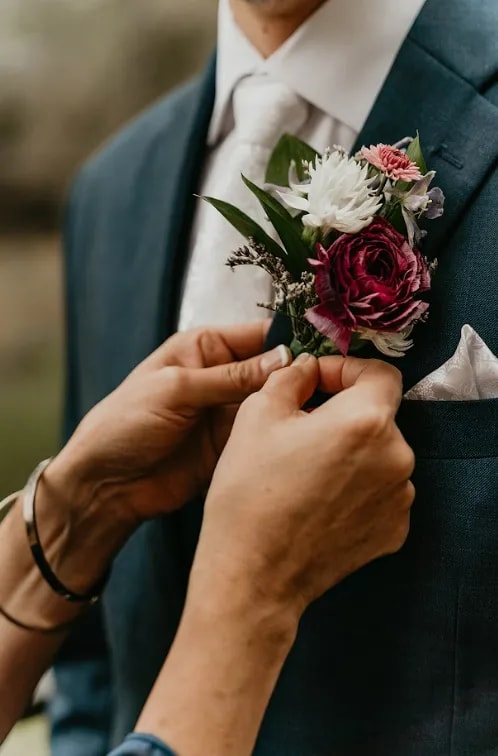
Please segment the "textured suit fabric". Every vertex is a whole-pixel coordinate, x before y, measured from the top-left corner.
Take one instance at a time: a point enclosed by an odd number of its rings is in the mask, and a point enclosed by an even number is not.
[[[399,555],[376,562],[351,577],[312,606],[303,619],[297,639],[269,707],[256,748],[257,756],[469,756],[498,753],[498,399],[468,403],[415,402],[402,406],[398,422],[417,453],[415,481],[418,492],[408,544]],[[212,103],[213,71],[211,66],[202,79],[175,94],[136,121],[85,168],[72,195],[67,252],[69,335],[69,416],[77,419],[112,388],[175,327],[187,236]],[[447,213],[432,225],[427,252],[441,260],[433,291],[430,323],[417,329],[415,348],[399,363],[407,389],[450,357],[457,345],[462,324],[470,323],[496,354],[498,350],[498,6],[494,0],[428,0],[402,49],[357,143],[390,142],[419,130],[429,162],[447,195]],[[177,629],[202,513],[202,506],[195,502],[180,513],[144,525],[129,542],[116,562],[105,600],[115,687],[115,734],[119,739],[132,727]],[[278,341],[285,337],[286,324],[277,319],[269,340]]]

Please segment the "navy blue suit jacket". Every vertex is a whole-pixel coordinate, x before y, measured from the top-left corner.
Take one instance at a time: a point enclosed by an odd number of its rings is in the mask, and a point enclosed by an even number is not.
[[[258,756],[416,756],[498,754],[498,403],[497,399],[472,402],[411,402],[402,407],[398,422],[418,455],[415,482],[418,491],[409,539],[401,554],[378,561],[354,575],[313,605],[304,617],[297,640],[268,709],[256,749]],[[66,237],[69,340],[68,428],[125,377],[129,371],[175,329],[181,280],[214,94],[213,63],[203,77],[168,97],[131,124],[82,170],[72,196]],[[357,143],[392,142],[419,129],[428,160],[447,196],[446,215],[432,227],[427,252],[438,256],[441,264],[433,289],[430,323],[417,331],[416,346],[400,363],[407,388],[448,359],[456,348],[462,325],[469,322],[498,354],[498,0],[429,0],[405,41]],[[201,504],[192,504],[180,513],[144,525],[129,542],[115,564],[104,601],[115,693],[114,722],[116,735],[121,738],[134,723],[178,627],[202,513]],[[282,324],[277,323],[272,338],[280,341]]]

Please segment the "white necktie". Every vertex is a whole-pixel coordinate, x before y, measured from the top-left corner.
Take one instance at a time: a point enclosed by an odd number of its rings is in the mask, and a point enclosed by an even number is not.
[[[284,85],[266,76],[253,76],[242,81],[235,90],[233,104],[235,127],[218,149],[203,187],[204,194],[230,202],[260,223],[265,223],[264,214],[256,199],[242,182],[241,173],[255,183],[262,185],[268,159],[278,139],[285,132],[297,133],[306,120],[308,109],[306,102]],[[257,302],[270,302],[272,298],[270,277],[258,268],[245,266],[232,271],[225,264],[230,253],[245,243],[244,238],[212,207],[206,204],[198,210],[196,237],[193,241],[192,254],[186,277],[179,321],[179,331],[203,325],[226,325],[267,317],[269,312],[257,306]]]

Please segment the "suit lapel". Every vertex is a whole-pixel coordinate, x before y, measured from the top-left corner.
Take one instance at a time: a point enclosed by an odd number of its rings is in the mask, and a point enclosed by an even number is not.
[[[207,131],[214,97],[214,60],[212,60],[201,80],[194,82],[188,90],[182,90],[165,101],[163,109],[139,129],[140,143],[133,149],[128,149],[123,159],[133,152],[134,165],[121,194],[127,198],[126,212],[120,211],[119,222],[121,227],[116,234],[115,225],[109,226],[110,242],[120,263],[119,287],[115,283],[115,270],[110,270],[105,307],[114,307],[116,317],[121,323],[124,317],[130,326],[121,328],[113,346],[120,357],[112,360],[116,373],[113,377],[114,383],[122,379],[132,368],[175,331],[176,313],[183,269],[188,251],[195,192],[203,164]],[[100,266],[96,267],[101,281]],[[114,293],[108,302],[110,289]],[[147,127],[152,133],[143,134]]]
[[[498,109],[481,94],[489,66],[483,51],[481,66],[477,55],[470,61],[464,52],[456,61],[450,54],[456,49],[466,50],[469,19],[473,17],[472,0],[428,0],[401,48],[392,68],[353,149],[378,142],[391,143],[419,131],[425,154],[430,167],[438,172],[437,182],[446,194],[446,209],[443,217],[432,223],[424,248],[425,255],[439,257],[442,267],[450,239],[475,194],[498,159]],[[395,361],[403,370],[407,387],[425,374],[420,349],[415,348],[401,361]],[[270,332],[268,346],[289,341],[290,329],[286,318],[276,317]],[[430,337],[431,325],[429,320],[422,342]],[[450,18],[450,29],[441,22]],[[468,81],[468,72],[472,68],[473,80]],[[380,356],[372,349],[369,356]],[[458,60],[463,70],[458,69]]]
[[[190,226],[194,205],[194,195],[203,165],[206,137],[214,95],[215,64],[213,59],[202,78],[172,95],[122,133],[104,152],[97,164],[99,180],[98,209],[94,222],[76,230],[80,238],[85,238],[85,288],[92,300],[84,325],[85,335],[81,337],[82,364],[92,360],[95,349],[99,350],[99,360],[108,368],[85,376],[89,407],[97,397],[105,396],[140,362],[174,331],[182,271],[188,251]],[[93,204],[95,192],[90,185],[89,195]]]
[[[207,68],[200,85],[198,98],[189,114],[185,114],[185,121],[178,125],[178,138],[175,144],[174,151],[169,154],[167,164],[163,166],[164,175],[168,174],[168,180],[163,182],[163,193],[158,203],[158,209],[155,215],[163,226],[153,231],[157,238],[164,238],[164,249],[163,266],[161,271],[162,311],[160,307],[157,329],[159,340],[162,340],[175,331],[177,314],[181,292],[181,282],[186,264],[195,200],[194,194],[198,188],[198,183],[205,155],[206,138],[213,107],[215,90],[215,57],[213,56]]]
[[[355,149],[364,144],[381,142],[390,143],[419,131],[425,154],[430,167],[438,172],[437,181],[447,196],[446,209],[443,218],[432,224],[424,252],[438,255],[491,167],[498,157],[498,114],[495,107],[484,98],[466,78],[466,70],[451,70],[444,62],[447,31],[441,25],[441,18],[448,17],[455,0],[428,0],[402,47],[378,98],[358,138]],[[452,35],[451,44],[465,48],[467,27],[464,16],[460,25],[454,25],[448,33]],[[426,30],[439,28],[439,34],[429,37]],[[459,34],[463,37],[460,41],[454,36]],[[465,55],[461,63],[465,66]]]

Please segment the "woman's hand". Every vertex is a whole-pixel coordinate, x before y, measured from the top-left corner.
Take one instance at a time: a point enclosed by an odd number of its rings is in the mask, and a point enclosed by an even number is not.
[[[244,581],[254,594],[280,600],[300,613],[313,600],[348,575],[379,556],[395,552],[402,546],[408,533],[414,489],[409,479],[414,469],[414,455],[396,426],[395,418],[402,396],[401,376],[396,369],[381,361],[330,357],[317,360],[305,354],[291,366],[270,377],[263,389],[249,398],[240,409],[231,436],[214,475],[205,510],[205,519],[196,565],[210,564],[217,574]],[[320,384],[322,390],[336,395],[310,414],[300,409]],[[213,560],[208,554],[219,554],[219,560]]]
[[[344,577],[379,556],[399,550],[407,536],[414,491],[409,479],[414,467],[413,454],[394,423],[401,396],[401,375],[389,365],[373,360],[304,357],[269,378],[264,388],[243,403],[213,479],[205,507],[204,520],[181,627],[161,675],[138,723],[138,731],[158,734],[179,754],[251,754],[265,709],[295,635],[304,607]],[[322,390],[337,395],[309,415],[300,409],[320,383]]]
[[[206,488],[231,430],[240,402],[253,392],[260,389],[271,372],[290,363],[290,355],[284,346],[261,356],[269,323],[265,321],[246,325],[215,329],[201,329],[175,335],[133,371],[122,384],[87,415],[64,450],[49,469],[53,477],[59,469],[63,479],[81,482],[86,490],[93,489],[92,495],[119,496],[131,509],[138,521],[178,508],[190,498]]]
[[[282,346],[262,356],[268,321],[243,326],[198,330],[175,335],[133,371],[115,391],[88,413],[66,446],[47,468],[39,483],[36,505],[42,540],[52,568],[59,579],[74,591],[84,594],[94,586],[133,530],[145,520],[158,514],[171,512],[208,486],[213,471],[229,435],[240,402],[263,385],[269,374],[290,361],[290,353]]]

